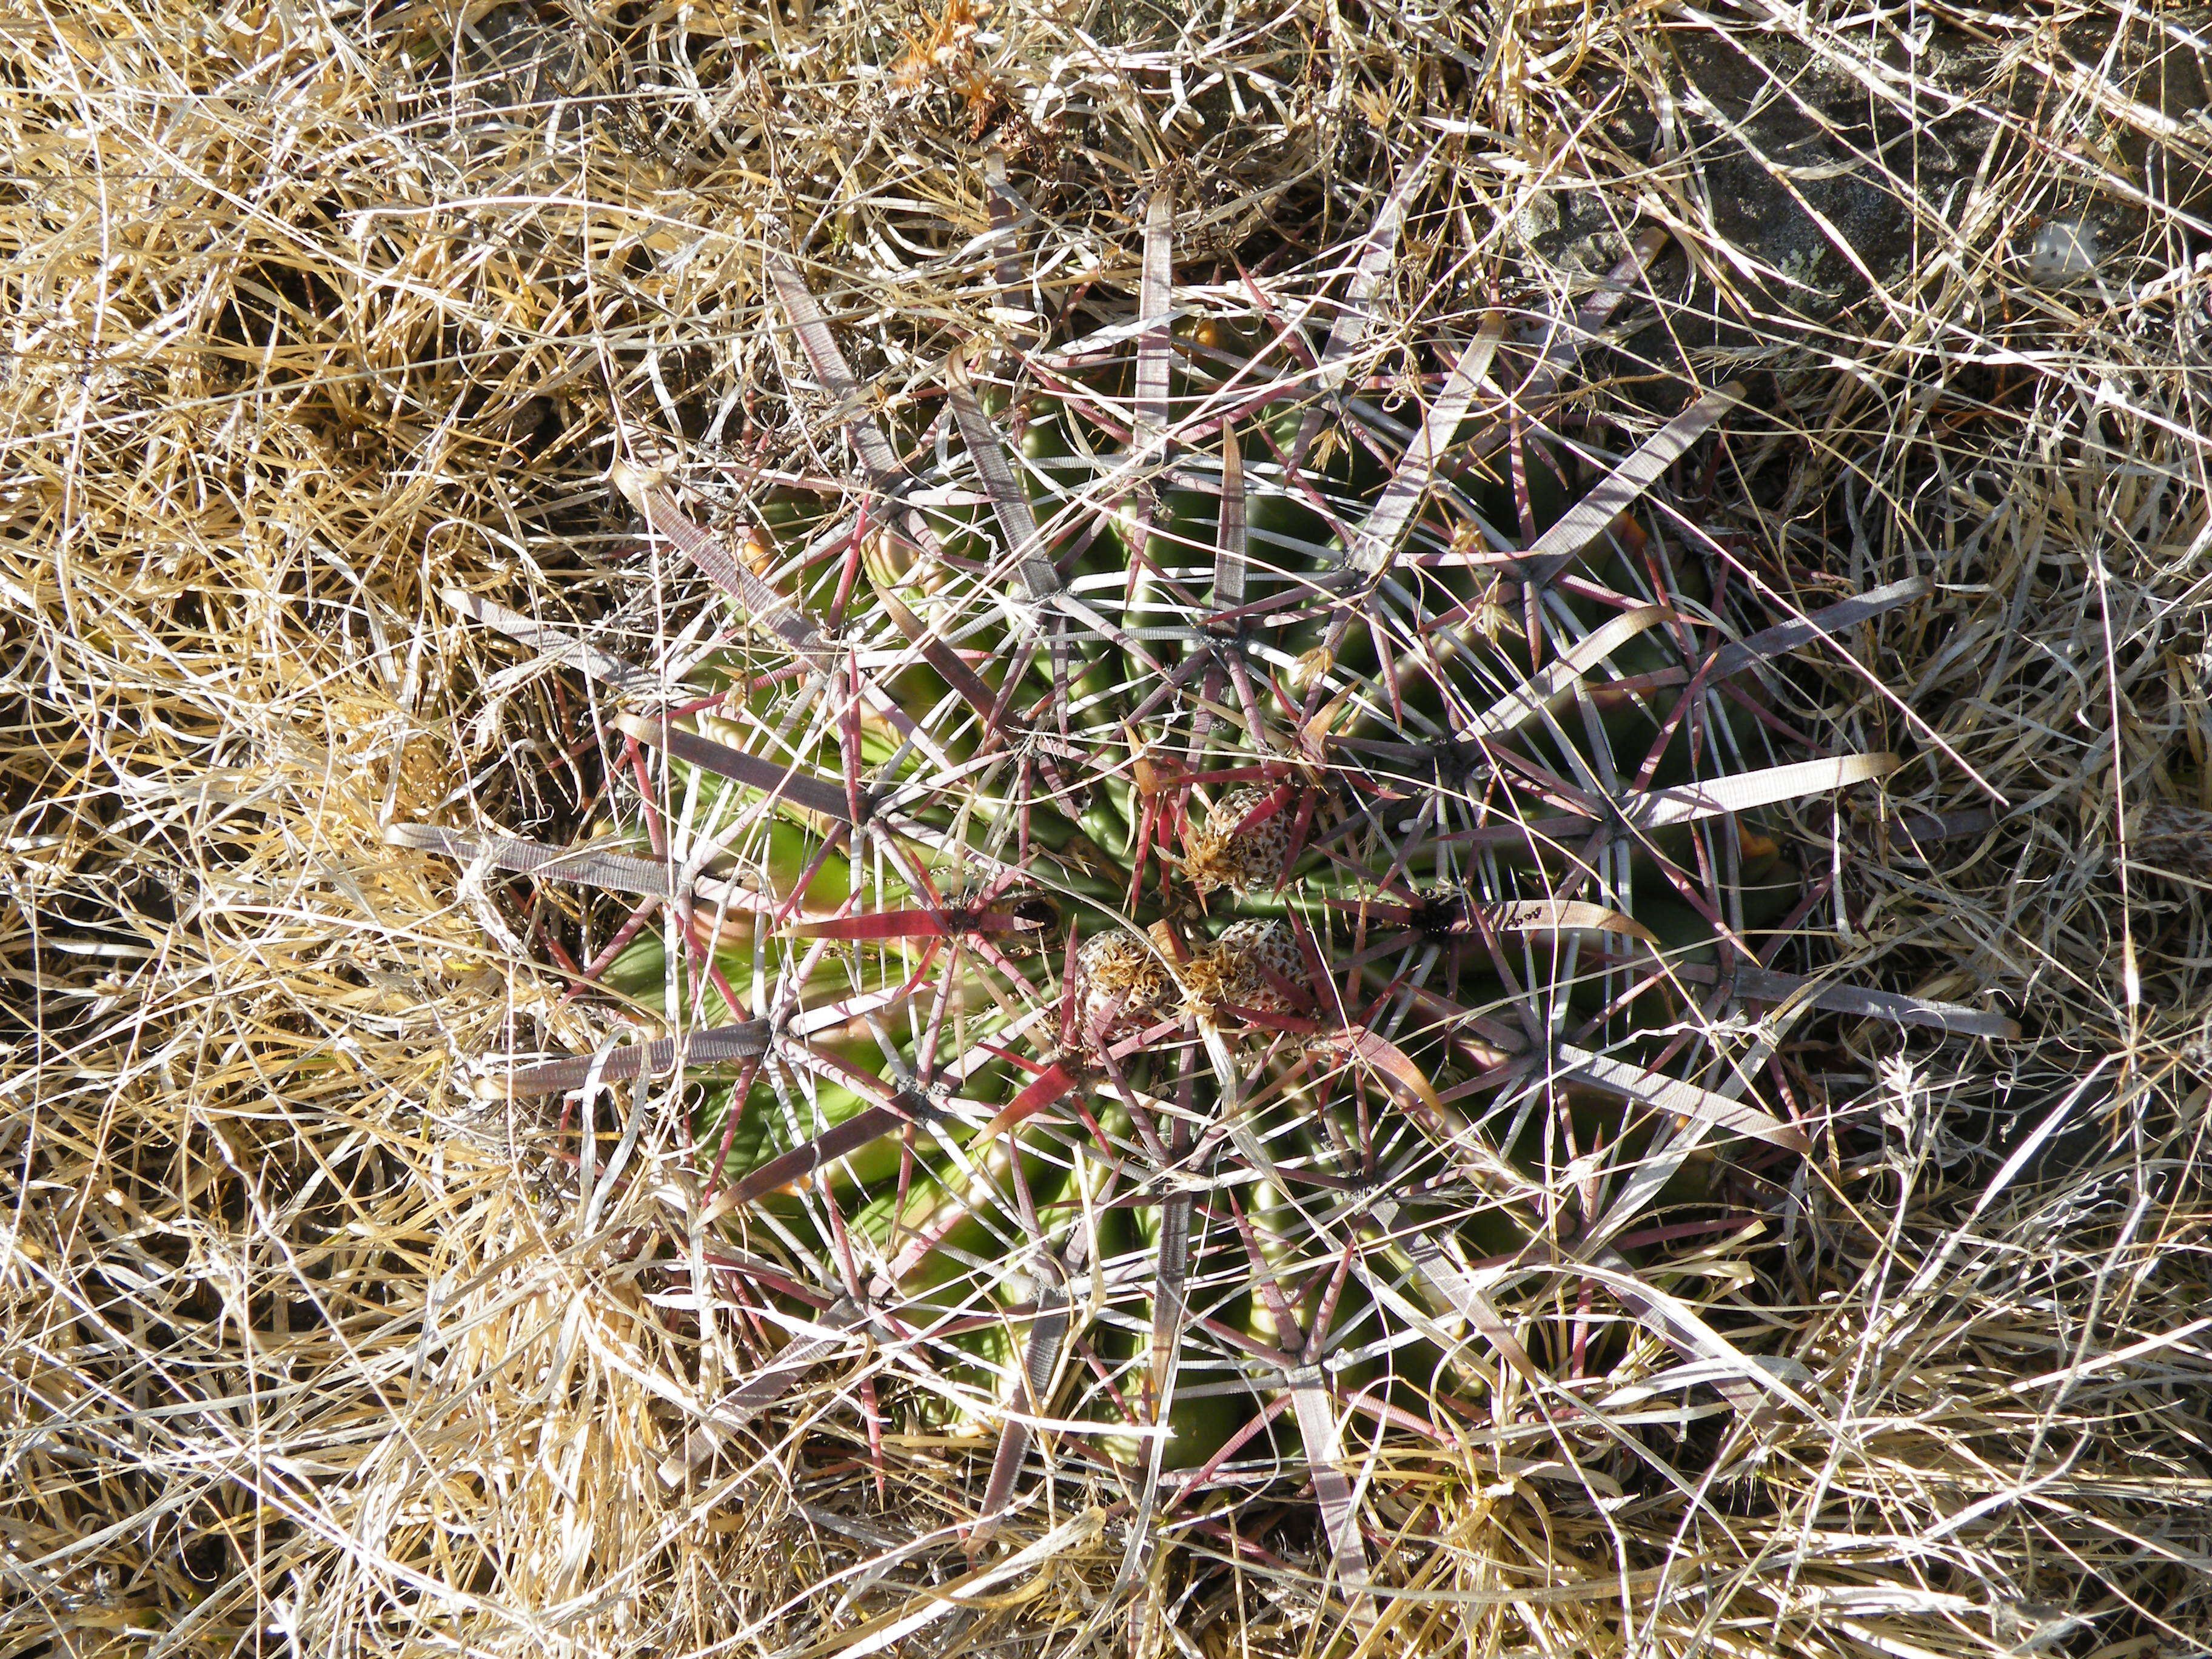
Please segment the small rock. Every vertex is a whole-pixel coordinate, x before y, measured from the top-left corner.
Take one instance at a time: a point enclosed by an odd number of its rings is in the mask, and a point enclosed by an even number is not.
[[[2085,219],[2055,219],[2045,222],[2037,231],[2027,257],[2027,270],[2031,279],[2044,286],[2062,286],[2095,274],[2101,258],[2096,227]]]

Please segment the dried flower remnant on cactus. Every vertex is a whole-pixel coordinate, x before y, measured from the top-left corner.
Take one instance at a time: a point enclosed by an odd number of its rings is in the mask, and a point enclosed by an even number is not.
[[[1081,1030],[1109,1033],[1146,1024],[1149,1018],[1173,1005],[1176,993],[1175,982],[1160,955],[1146,941],[1128,933],[1118,930],[1096,935],[1083,945],[1078,956],[1077,970]]]
[[[1187,1002],[1194,1010],[1210,1014],[1224,1006],[1276,1013],[1288,1012],[1292,1005],[1275,981],[1298,981],[1303,966],[1298,948],[1290,928],[1279,920],[1260,919],[1233,923],[1212,943],[1197,951],[1182,971]]]
[[[1212,805],[1203,823],[1188,832],[1185,867],[1194,889],[1202,895],[1225,887],[1238,892],[1273,886],[1281,877],[1291,844],[1291,819],[1280,807],[1248,823],[1278,797],[1278,790],[1267,786],[1239,786],[1226,792]]]

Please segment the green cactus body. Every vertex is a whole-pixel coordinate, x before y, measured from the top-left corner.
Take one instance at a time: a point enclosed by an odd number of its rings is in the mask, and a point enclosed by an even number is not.
[[[1719,672],[1703,573],[1620,518],[1538,563],[1515,564],[1504,453],[1459,455],[1460,436],[1507,417],[1510,375],[1461,377],[1497,337],[1462,326],[1436,347],[1440,379],[1394,425],[1373,416],[1336,329],[1211,318],[1164,348],[1160,330],[1125,329],[1111,358],[1062,362],[1051,344],[947,376],[948,419],[886,437],[864,419],[850,429],[869,477],[852,549],[801,562],[837,514],[778,502],[720,712],[688,723],[737,759],[659,738],[678,838],[711,836],[760,897],[723,930],[717,961],[741,1008],[646,939],[607,980],[681,1029],[751,1022],[761,1054],[720,1175],[747,1199],[720,1223],[791,1278],[830,1279],[833,1258],[890,1283],[908,1328],[949,1331],[908,1356],[944,1368],[939,1423],[1018,1400],[1020,1365],[1114,1464],[1145,1463],[1159,1356],[1174,1376],[1166,1467],[1200,1468],[1269,1412],[1237,1457],[1322,1463],[1411,1413],[1449,1444],[1486,1376],[1557,1363],[1568,1340],[1547,1273],[1573,1275],[1579,1230],[1683,1194],[1638,1179],[1698,1119],[1793,1155],[1808,1144],[1795,1126],[1716,1085],[1723,1036],[1702,1024],[1717,982],[1802,896],[1796,866],[1743,813],[1881,772],[1782,765],[1761,724],[1698,677]],[[1538,532],[1575,523],[1568,495],[1614,464],[1537,434],[1526,458]],[[794,269],[771,262],[772,283],[822,386],[853,403],[853,378]],[[752,1191],[817,1138],[855,1121],[882,1126],[793,1194]],[[789,1023],[802,1016],[878,1089],[844,1088],[797,1063]],[[1161,1288],[1160,1229],[1170,1202],[1193,1211],[1182,1312]],[[694,1125],[698,1145],[720,1144],[738,1105],[728,1067]],[[648,490],[634,496],[662,533],[698,536]],[[1510,1267],[1505,1310],[1483,1302],[1485,1274]],[[1036,1297],[1065,1282],[1065,1322]],[[1325,1419],[1338,1448],[1304,1443]],[[815,620],[842,605],[834,641]]]
[[[1118,1318],[1101,1327],[1097,1349],[1109,1368],[1110,1389],[1094,1377],[1078,1394],[1078,1411],[1095,1421],[1129,1423],[1131,1432],[1101,1434],[1091,1443],[1118,1464],[1143,1468],[1150,1458],[1150,1436],[1139,1431],[1160,1422],[1167,1432],[1161,1467],[1186,1470],[1212,1460],[1254,1416],[1260,1400],[1242,1367],[1205,1335],[1185,1335],[1174,1346],[1172,1390],[1164,1419],[1159,1419],[1152,1332],[1158,1306],[1154,1297],[1141,1291],[1121,1300]],[[1189,1315],[1239,1326],[1249,1323],[1250,1300],[1231,1254],[1218,1240],[1196,1246],[1191,1273]],[[1163,1212],[1160,1205],[1139,1203],[1107,1213],[1114,1219],[1101,1235],[1139,1273],[1157,1263]],[[1194,1222],[1194,1236],[1201,1237],[1209,1231]]]
[[[918,1334],[915,1359],[949,1385],[944,1391],[917,1395],[921,1421],[938,1426],[986,1424],[994,1407],[1019,1404],[1013,1382],[1020,1358],[1023,1323],[1013,1310],[1034,1294],[1019,1271],[1020,1243],[1010,1224],[1013,1162],[1021,1159],[1023,1182],[1033,1202],[1050,1206],[1066,1184],[1066,1170],[1003,1140],[963,1170],[940,1158],[913,1173],[902,1196],[895,1171],[854,1214],[852,1227],[884,1260],[915,1259],[899,1281],[899,1319]],[[911,1247],[926,1237],[933,1247],[918,1254]]]

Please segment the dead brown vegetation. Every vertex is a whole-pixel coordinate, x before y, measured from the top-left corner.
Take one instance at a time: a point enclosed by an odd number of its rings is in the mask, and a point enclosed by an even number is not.
[[[6,1073],[0,1084],[0,1653],[909,1653],[2181,1655],[2212,1641],[2205,1066],[2212,1039],[2204,890],[2212,506],[2204,460],[2212,248],[2203,15],[2175,8],[1564,7],[994,5],[70,4],[0,18],[0,503]],[[1566,313],[1645,230],[1668,236],[1627,328],[1585,362],[1576,408],[1651,433],[1678,373],[1751,394],[1668,508],[1765,581],[1776,621],[1910,578],[1929,586],[1775,682],[1780,714],[1904,769],[1787,823],[1793,848],[1834,879],[1801,969],[2016,1019],[2014,1042],[1805,1009],[1778,1035],[1820,1145],[1782,1206],[1676,1285],[1775,1384],[1746,1399],[1659,1356],[1584,1423],[1505,1407],[1450,1448],[1360,1474],[1371,1582],[1347,1593],[1310,1492],[1276,1490],[1244,1520],[1169,1514],[1146,1553],[1109,1500],[1046,1482],[971,1553],[992,1443],[963,1426],[867,1437],[859,1351],[836,1348],[742,1432],[712,1423],[770,1334],[700,1340],[694,1299],[636,1240],[697,1220],[700,1194],[670,1143],[611,1207],[579,1184],[557,1111],[479,1100],[477,1084],[518,1051],[592,1054],[617,1024],[548,956],[586,904],[388,841],[395,825],[453,821],[561,843],[586,839],[610,750],[578,685],[447,601],[455,589],[646,661],[699,612],[704,588],[606,482],[617,448],[649,432],[718,511],[852,470],[769,279],[767,254],[793,258],[882,410],[931,392],[953,341],[1018,338],[1056,312],[1138,288],[1145,200],[1166,181],[1179,279],[1222,295],[1352,246],[1395,183],[1433,151],[1363,367],[1418,401],[1437,378],[1413,347],[1437,318]],[[994,168],[1021,204],[1027,287],[1011,301],[990,255]]]

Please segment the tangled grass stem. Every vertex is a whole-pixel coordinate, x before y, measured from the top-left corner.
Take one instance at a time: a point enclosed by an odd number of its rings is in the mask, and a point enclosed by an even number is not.
[[[2155,8],[1223,8],[481,5],[77,3],[0,27],[0,404],[4,1077],[0,1077],[0,1653],[885,1652],[2188,1653],[2206,1647],[2203,72],[2187,17]]]

